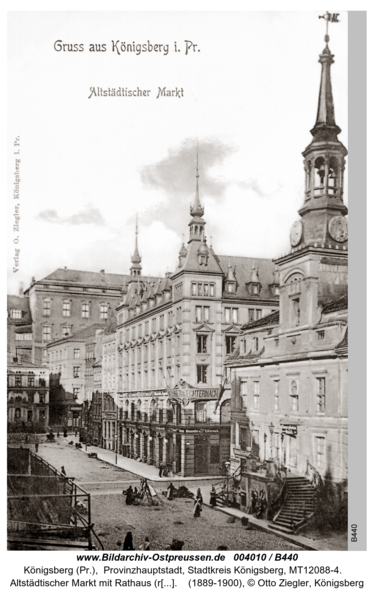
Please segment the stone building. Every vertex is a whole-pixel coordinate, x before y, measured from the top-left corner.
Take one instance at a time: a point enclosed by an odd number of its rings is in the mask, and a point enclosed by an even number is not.
[[[59,339],[47,345],[48,361],[51,373],[51,399],[50,404],[51,424],[76,428],[85,426],[82,422],[82,405],[86,397],[86,348],[96,340],[96,333],[103,328],[102,324],[98,323],[85,328],[70,336]]]
[[[106,326],[109,312],[117,306],[121,299],[121,291],[125,277],[127,276],[107,273],[103,270],[98,273],[60,268],[41,280],[37,281],[33,278],[31,284],[25,293],[30,308],[32,320],[32,358],[33,362],[46,364],[48,359],[47,352],[47,344],[73,334],[80,330],[97,323]]]
[[[102,446],[107,449],[118,451],[118,425],[119,409],[118,405],[115,401],[116,391],[116,358],[117,354],[116,335],[116,316],[112,314],[110,321],[102,336],[102,364],[101,368],[102,374]]]
[[[303,153],[305,174],[305,195],[299,214],[301,218],[292,225],[289,252],[274,261],[279,273],[279,311],[242,326],[237,350],[226,362],[232,377],[232,411],[231,468],[235,469],[241,462],[246,469],[242,482],[242,496],[246,509],[250,504],[250,493],[254,486],[256,490],[265,489],[269,479],[254,470],[256,461],[267,465],[267,475],[274,473],[274,465],[285,467],[290,475],[320,474],[322,480],[336,486],[347,481],[348,391],[348,314],[347,307],[348,271],[348,241],[347,208],[343,201],[343,179],[346,149],[336,136],[341,132],[335,121],[330,72],[333,57],[327,44],[319,58],[322,68],[316,124],[311,131],[313,138]],[[287,518],[282,525],[287,528]]]
[[[140,280],[141,260],[136,242],[129,282],[123,289],[123,301],[118,308],[117,345],[118,349],[117,382],[117,404],[122,410],[121,431],[121,448],[126,455],[158,466],[161,462],[168,463],[174,472],[186,475],[218,474],[222,472],[222,465],[229,456],[230,426],[230,388],[225,385],[224,360],[235,351],[235,345],[242,324],[261,318],[278,309],[278,285],[276,271],[271,260],[239,257],[219,256],[206,244],[204,213],[200,200],[197,174],[195,199],[191,212],[189,243],[180,247],[178,267],[174,273],[168,273],[157,281]],[[221,395],[219,410],[216,403]]]
[[[29,299],[23,295],[23,288],[21,283],[18,297],[17,295],[7,295],[7,351],[13,355],[18,356],[21,360],[25,360],[30,363],[32,359],[32,346],[33,342],[32,329],[32,318],[29,303]]]
[[[49,372],[48,368],[38,366],[31,363],[18,356],[8,354],[7,369],[7,391],[8,431],[14,431],[23,430],[35,432],[45,432],[49,424]]]

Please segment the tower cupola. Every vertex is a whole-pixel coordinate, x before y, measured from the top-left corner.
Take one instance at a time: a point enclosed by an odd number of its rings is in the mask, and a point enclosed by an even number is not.
[[[135,244],[135,248],[134,253],[131,258],[132,264],[130,269],[130,273],[132,278],[139,277],[141,274],[142,267],[141,266],[141,257],[139,253],[138,246],[138,215],[136,215],[136,221]]]

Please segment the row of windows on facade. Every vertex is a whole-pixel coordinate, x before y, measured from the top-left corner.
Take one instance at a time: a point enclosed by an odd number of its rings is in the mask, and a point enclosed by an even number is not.
[[[13,375],[8,375],[8,387],[46,387],[46,380],[43,378],[37,378],[32,374],[25,375],[19,374]]]
[[[62,317],[70,317],[72,309],[72,300],[64,300],[62,303]],[[81,305],[81,318],[87,319],[90,318],[91,306],[90,302],[82,302]],[[47,317],[51,316],[52,305],[52,301],[49,299],[43,299],[43,316]],[[108,319],[108,304],[100,304],[100,319]]]
[[[271,456],[275,459],[280,459],[282,453],[285,449],[283,442],[285,437],[283,433],[274,431],[273,436],[263,433],[263,458],[265,460]],[[260,430],[254,429],[249,433],[248,429],[243,427],[239,427],[239,439],[237,440],[235,445],[240,447],[243,450],[251,449],[251,453],[255,456],[259,457],[260,441]],[[316,442],[316,464],[317,468],[323,466],[325,461],[325,451],[326,445],[324,436],[315,436]],[[295,454],[290,460],[294,462],[293,466],[297,466],[297,454]]]
[[[14,399],[20,401],[25,400],[29,403],[35,404],[35,398],[34,394],[26,393],[25,393],[23,397],[17,396]],[[38,402],[41,404],[45,404],[46,395],[41,393],[40,392]]]
[[[158,381],[159,387],[165,386],[166,379],[170,385],[170,380],[174,380],[174,384],[178,383],[180,376],[180,366],[176,364],[173,368],[171,365],[167,365],[165,374],[162,365],[159,365],[158,371],[159,373]],[[118,387],[119,390],[133,388],[135,384],[135,371],[128,372],[125,372],[123,378],[121,373],[119,376]],[[143,372],[144,381],[143,382],[144,387],[147,388],[147,384],[150,389],[156,386],[156,375],[157,369],[152,367],[151,369],[145,368]],[[206,384],[208,383],[209,365],[196,365],[196,382],[197,384],[201,383]],[[137,372],[138,376],[138,379],[142,377],[142,372],[139,368]]]
[[[20,408],[16,408],[14,412],[14,420],[16,421],[20,421],[21,419],[21,410]],[[28,410],[27,413],[27,422],[31,422],[34,420],[34,416],[36,416],[32,410]],[[39,412],[38,416],[39,422],[44,422],[46,417],[45,415],[45,411],[43,410],[39,410]]]
[[[324,413],[326,408],[326,381],[325,377],[318,377],[316,380],[316,407],[317,413]],[[297,381],[291,381],[290,385],[289,402],[289,407],[292,412],[299,412],[299,389]],[[260,381],[253,381],[253,410],[260,410]],[[273,385],[274,411],[278,412],[280,408],[279,399],[279,388],[280,380],[274,380]],[[248,382],[244,379],[240,381],[240,394],[243,399],[247,396]]]

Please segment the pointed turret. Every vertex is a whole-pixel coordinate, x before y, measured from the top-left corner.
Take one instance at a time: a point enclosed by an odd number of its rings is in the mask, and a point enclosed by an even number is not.
[[[329,36],[325,35],[326,46],[318,58],[321,65],[321,75],[316,122],[312,130],[313,139],[303,153],[305,174],[305,198],[304,203],[299,212],[302,219],[294,223],[291,230],[291,247],[296,248],[305,245],[332,245],[339,241],[346,242],[348,237],[344,233],[340,236],[340,229],[347,230],[347,223],[344,217],[348,211],[343,201],[345,157],[348,152],[337,136],[342,130],[336,125],[331,78],[331,66],[335,61],[328,45]],[[335,230],[339,230],[339,236],[335,235]]]
[[[190,209],[190,213],[193,218],[191,220],[189,224],[190,232],[190,238],[188,243],[197,240],[201,240],[203,235],[205,234],[205,222],[202,217],[204,214],[204,209],[201,204],[199,196],[199,186],[198,182],[199,178],[198,161],[198,156],[197,154],[196,177],[196,187],[195,200],[193,205]]]
[[[139,253],[138,246],[138,216],[136,213],[136,221],[135,244],[135,248],[134,253],[131,258],[132,263],[130,271],[130,273],[133,278],[141,275],[141,269],[142,271],[141,262],[141,257]]]

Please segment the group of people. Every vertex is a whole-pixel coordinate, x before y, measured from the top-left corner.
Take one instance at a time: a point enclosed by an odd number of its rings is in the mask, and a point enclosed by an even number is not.
[[[131,505],[134,504],[135,500],[138,496],[138,490],[136,486],[135,486],[133,490],[131,484],[124,494],[126,495],[126,503],[127,505]]]

